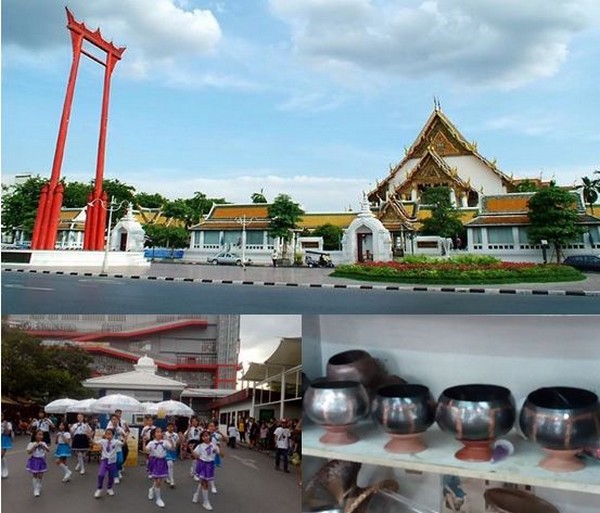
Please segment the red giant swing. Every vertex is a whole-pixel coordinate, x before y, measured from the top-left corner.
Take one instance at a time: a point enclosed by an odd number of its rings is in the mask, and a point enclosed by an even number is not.
[[[104,249],[104,236],[108,199],[103,187],[103,182],[108,112],[111,76],[116,64],[122,57],[125,47],[118,48],[103,38],[99,29],[91,31],[82,23],[76,21],[67,7],[67,26],[71,36],[73,56],[54,157],[50,181],[42,189],[35,222],[31,245],[32,249],[45,250],[54,250],[56,241],[64,191],[60,176],[73,97],[81,53],[105,67],[102,105],[96,171],[93,191],[89,194],[84,235],[84,250],[96,251]],[[84,40],[106,53],[105,61],[86,51],[83,47]]]

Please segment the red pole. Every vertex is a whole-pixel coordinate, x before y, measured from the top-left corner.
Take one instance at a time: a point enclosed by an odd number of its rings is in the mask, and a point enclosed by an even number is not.
[[[53,195],[47,234],[46,241],[47,249],[55,249],[56,240],[57,236],[61,210],[64,192],[64,188],[63,184],[59,182],[56,187]]]
[[[84,249],[89,250],[93,250],[95,241],[96,218],[97,212],[97,205],[98,201],[94,201],[94,196],[90,193],[87,209],[86,222],[84,236]]]
[[[39,203],[37,212],[32,236],[31,247],[33,249],[39,249],[39,243],[41,232],[41,227],[43,220],[43,214],[45,210],[45,206],[48,198],[48,192],[49,188],[48,184],[44,184],[41,190]]]
[[[110,227],[106,228],[106,213],[109,206],[107,197],[106,192],[102,192],[101,198],[101,202],[98,202],[98,206],[96,222],[96,241],[94,249],[98,251],[104,249],[105,241],[105,234],[107,229],[110,233]]]

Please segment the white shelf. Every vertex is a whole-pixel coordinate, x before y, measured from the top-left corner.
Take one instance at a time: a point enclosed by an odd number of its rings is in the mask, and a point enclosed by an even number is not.
[[[322,427],[307,423],[303,430],[303,455],[332,459],[336,459],[397,468],[413,471],[441,474],[452,474],[464,477],[516,483],[557,489],[600,494],[600,462],[587,459],[585,469],[576,472],[556,473],[540,468],[538,464],[545,454],[538,445],[524,440],[513,432],[506,437],[515,445],[515,453],[503,461],[497,463],[481,462],[464,462],[454,457],[454,453],[463,446],[449,434],[442,432],[434,425],[423,436],[428,448],[420,453],[410,455],[394,454],[385,451],[383,447],[390,440],[389,435],[383,432],[370,420],[360,422],[352,430],[361,439],[355,444],[340,446],[321,444],[319,439],[325,431]]]

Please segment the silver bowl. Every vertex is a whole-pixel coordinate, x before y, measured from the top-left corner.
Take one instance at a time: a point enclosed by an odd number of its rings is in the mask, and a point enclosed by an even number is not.
[[[384,431],[390,434],[392,438],[384,447],[388,452],[410,453],[419,452],[427,448],[420,435],[434,423],[436,404],[427,386],[413,384],[386,385],[378,390],[374,399],[372,409],[372,416],[375,422],[382,427]]]
[[[356,349],[346,351],[333,355],[328,361],[326,368],[327,379],[333,381],[348,381],[346,380],[358,381],[363,384],[369,393],[373,393],[386,373],[377,361],[367,351]]]
[[[587,446],[596,444],[600,435],[600,403],[597,395],[589,390],[570,387],[557,386],[537,389],[529,394],[520,413],[519,423],[524,435],[530,440],[539,443],[548,455],[540,464],[543,468],[556,471],[569,471],[578,470],[584,467],[584,463],[575,456],[581,449]]]
[[[337,444],[342,445],[356,442],[359,438],[351,432],[349,427],[368,415],[370,406],[369,397],[364,386],[357,381],[331,381],[317,378],[309,387],[304,397],[303,406],[303,411],[310,420],[325,427],[327,433],[320,439],[322,443]]]
[[[442,430],[450,432],[466,446],[455,454],[457,458],[468,461],[490,461],[492,454],[492,445],[495,439],[508,433],[513,427],[516,417],[515,401],[509,389],[501,386],[486,384],[468,384],[449,388],[443,391],[439,398],[436,413],[436,421]]]

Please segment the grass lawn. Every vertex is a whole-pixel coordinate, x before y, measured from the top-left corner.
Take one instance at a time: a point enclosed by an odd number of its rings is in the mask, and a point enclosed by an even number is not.
[[[504,262],[494,257],[484,256],[461,255],[449,258],[409,257],[393,262],[375,262],[341,265],[334,270],[331,276],[350,278],[359,280],[398,283],[437,284],[458,284],[469,285],[492,284],[564,282],[585,280],[585,275],[572,267],[558,264],[540,264],[516,262]]]

